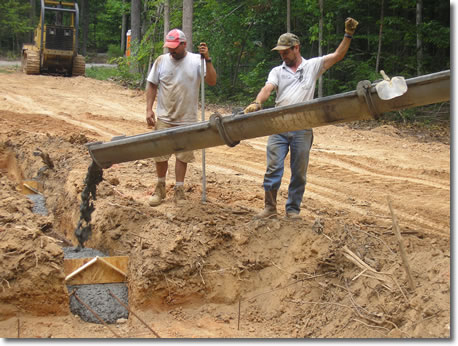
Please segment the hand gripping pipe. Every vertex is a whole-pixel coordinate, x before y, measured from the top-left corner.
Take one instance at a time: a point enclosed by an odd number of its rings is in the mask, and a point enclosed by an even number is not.
[[[95,142],[86,144],[93,160],[100,168],[107,168],[114,164],[159,156],[185,151],[207,148],[226,144],[231,147],[237,144],[242,140],[291,131],[360,120],[375,119],[383,113],[437,103],[450,101],[450,70],[417,77],[406,80],[408,89],[405,94],[390,100],[381,100],[378,96],[374,84],[369,81],[363,81],[359,82],[356,90],[292,105],[262,110],[247,114],[236,114],[225,116],[213,114],[208,121],[203,121],[195,124],[130,136],[118,136],[107,142]]]

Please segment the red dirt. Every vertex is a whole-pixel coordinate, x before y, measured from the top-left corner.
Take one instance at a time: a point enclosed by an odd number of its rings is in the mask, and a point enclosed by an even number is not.
[[[206,149],[207,203],[201,204],[201,154],[197,152],[197,161],[189,167],[186,184],[189,206],[177,209],[172,200],[174,170],[173,159],[167,182],[167,200],[157,208],[148,207],[147,200],[156,181],[154,164],[151,159],[119,164],[104,170],[104,180],[99,186],[93,221],[93,234],[86,246],[96,248],[110,255],[129,255],[129,306],[162,337],[173,338],[450,338],[450,145],[409,135],[387,125],[368,130],[341,125],[316,128],[300,222],[283,220],[289,173],[287,169],[279,195],[281,216],[278,220],[255,221],[251,218],[263,205],[262,177],[265,169],[265,137],[244,141],[233,149],[224,146]],[[68,307],[68,292],[64,282],[62,246],[77,245],[73,233],[79,217],[80,196],[90,159],[85,142],[106,141],[119,134],[132,135],[147,132],[145,117],[145,94],[141,91],[128,90],[114,84],[81,77],[28,76],[14,71],[0,75],[0,337],[49,338],[109,338],[114,336],[104,325],[90,324],[71,314]],[[32,202],[19,190],[22,180],[35,178],[39,171],[50,216],[32,214]],[[387,197],[391,200],[401,231],[416,289],[410,289],[393,228]],[[130,338],[155,336],[131,314],[127,322],[111,325],[117,334]],[[48,154],[55,165],[54,169],[41,170],[45,163],[32,153],[38,148]],[[227,108],[208,106],[207,118],[214,110],[228,115]],[[348,254],[355,254],[368,267],[364,270]]]

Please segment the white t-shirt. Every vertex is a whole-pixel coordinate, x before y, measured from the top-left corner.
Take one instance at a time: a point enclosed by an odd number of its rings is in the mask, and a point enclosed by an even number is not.
[[[200,54],[187,52],[186,56],[179,60],[174,59],[169,53],[159,56],[154,63],[147,79],[150,82],[158,86],[157,103],[156,114],[157,118],[167,123],[177,125],[188,125],[197,121],[199,92],[201,80],[201,76],[200,72],[201,66],[201,61]]]
[[[313,99],[315,90],[316,81],[325,71],[323,68],[323,57],[314,58],[307,60],[302,57],[302,62],[294,73],[283,61],[283,64],[272,69],[268,77],[266,84],[269,83],[274,85],[277,93],[276,100],[276,107],[289,105],[307,101]]]

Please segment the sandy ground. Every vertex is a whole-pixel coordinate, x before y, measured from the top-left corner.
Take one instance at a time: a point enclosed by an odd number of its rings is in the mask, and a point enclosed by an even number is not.
[[[257,222],[252,218],[263,206],[262,178],[265,170],[265,138],[248,140],[233,148],[224,146],[206,149],[207,204],[201,203],[201,151],[196,152],[197,161],[189,167],[186,183],[188,205],[178,208],[173,204],[174,160],[170,161],[166,201],[155,209],[146,204],[155,184],[155,168],[151,159],[122,163],[104,170],[104,180],[99,186],[92,222],[93,235],[86,245],[109,254],[129,256],[129,307],[163,338],[450,338],[450,144],[417,134],[409,135],[387,125],[371,129],[342,125],[316,128],[300,222],[283,219],[289,175],[287,168],[279,195],[280,218]],[[68,291],[64,282],[62,247],[77,245],[73,234],[78,218],[84,179],[91,160],[84,143],[96,141],[107,141],[118,135],[132,135],[147,132],[145,121],[145,96],[142,91],[128,90],[114,84],[81,77],[28,76],[13,70],[0,72],[0,325],[0,336],[6,338],[112,338],[114,332],[124,338],[151,338],[155,335],[132,314],[127,321],[106,327],[100,324],[86,323],[69,312]],[[36,179],[41,183],[49,216],[32,213],[33,204],[20,190],[23,180]],[[394,229],[388,198],[399,224],[413,281],[410,286]],[[38,150],[49,155],[54,168],[33,154]],[[224,107],[208,106],[207,117],[215,111],[230,114]]]

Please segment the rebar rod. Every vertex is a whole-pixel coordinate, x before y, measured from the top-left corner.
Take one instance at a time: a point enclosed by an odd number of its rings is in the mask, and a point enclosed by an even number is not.
[[[76,292],[72,292],[74,297],[88,310],[105,326],[113,333],[116,337],[121,338],[115,331],[111,329],[107,323],[90,307],[85,303],[77,296]]]
[[[122,306],[136,317],[158,338],[161,338],[151,327],[134,312],[126,305],[114,294],[109,290],[108,291]]]

